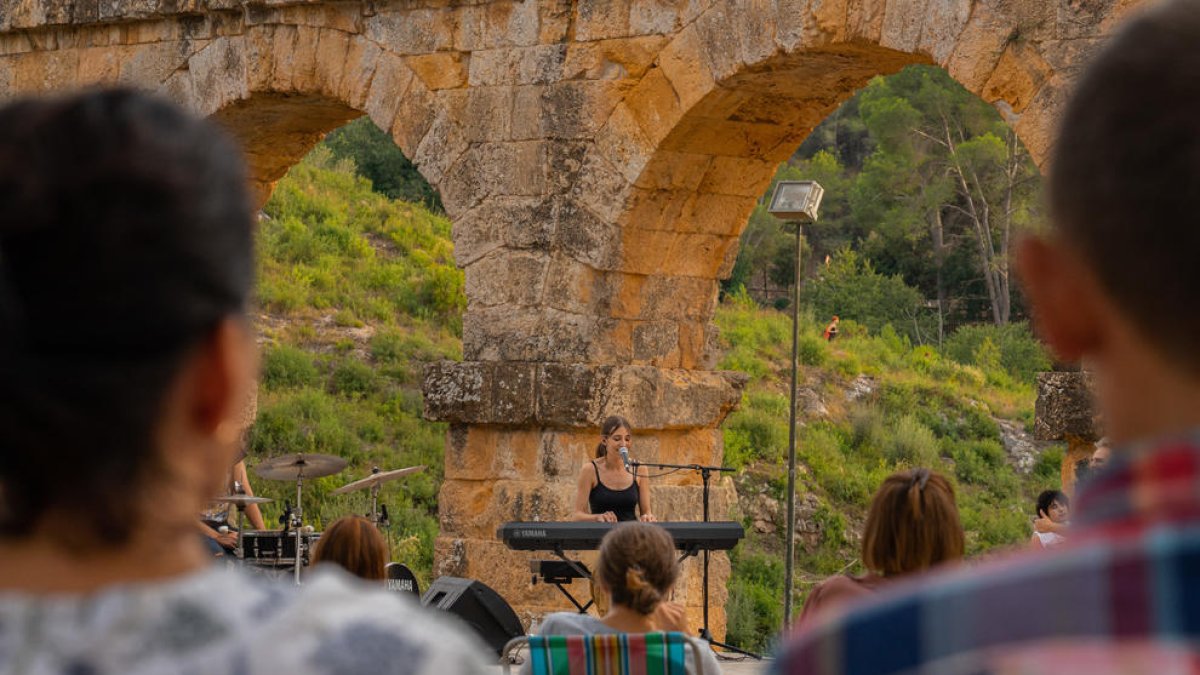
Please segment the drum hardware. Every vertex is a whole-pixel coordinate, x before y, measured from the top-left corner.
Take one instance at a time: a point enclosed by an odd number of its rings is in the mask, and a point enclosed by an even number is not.
[[[373,468],[370,476],[347,484],[332,491],[332,494],[339,495],[370,487],[371,493],[371,511],[367,517],[375,524],[387,523],[386,505],[381,515],[378,497],[381,484],[405,476],[422,471],[427,467],[419,465],[390,471],[382,472],[378,466]]]
[[[302,549],[302,494],[304,478],[316,478],[336,474],[343,470],[349,464],[345,459],[330,455],[298,453],[294,455],[286,455],[266,460],[255,468],[255,473],[266,480],[296,481],[296,505],[289,520],[285,525],[283,532],[285,538],[290,532],[295,538],[294,577],[296,585],[300,585],[300,576],[302,557],[300,553]]]
[[[245,554],[242,536],[244,529],[245,508],[252,504],[265,504],[274,500],[269,498],[246,495],[239,481],[234,481],[234,490],[233,494],[222,496],[213,501],[232,504],[237,507],[238,515],[237,525],[238,537],[238,546],[234,554],[239,560],[244,559]],[[225,534],[229,528],[222,528]]]
[[[423,464],[384,472],[377,466],[373,467],[371,474],[367,477],[347,484],[332,491],[332,494],[345,494],[361,489],[370,488],[371,510],[366,516],[376,527],[385,531],[385,539],[388,544],[388,553],[390,558],[391,552],[390,519],[387,510],[386,504],[379,504],[379,495],[382,484],[408,475],[422,471],[426,468]]]

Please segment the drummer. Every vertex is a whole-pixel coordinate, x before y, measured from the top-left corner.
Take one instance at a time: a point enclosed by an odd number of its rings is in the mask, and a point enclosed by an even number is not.
[[[209,503],[201,515],[199,526],[207,539],[211,550],[217,557],[232,552],[237,548],[238,540],[236,506],[231,503],[213,501]],[[226,479],[225,494],[244,494],[252,497],[254,493],[250,484],[244,459],[241,459],[231,469]],[[257,504],[248,504],[245,509],[246,520],[254,530],[266,530],[265,521]]]

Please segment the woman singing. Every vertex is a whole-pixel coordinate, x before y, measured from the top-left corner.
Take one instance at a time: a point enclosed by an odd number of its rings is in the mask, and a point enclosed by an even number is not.
[[[631,426],[623,417],[610,416],[602,424],[602,438],[597,448],[596,459],[582,465],[577,482],[577,491],[573,520],[580,521],[613,522],[638,520],[638,510],[642,521],[653,522],[657,520],[651,512],[649,488],[638,480],[647,476],[640,467],[636,475],[627,470],[620,454],[622,447],[628,451],[632,441]]]

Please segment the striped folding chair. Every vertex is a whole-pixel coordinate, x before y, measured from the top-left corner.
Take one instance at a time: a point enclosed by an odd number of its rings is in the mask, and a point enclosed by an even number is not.
[[[703,663],[699,647],[680,632],[657,632],[644,634],[606,634],[559,636],[524,636],[513,639],[505,646],[502,655],[506,675],[509,671],[510,655],[523,644],[528,644],[531,675],[703,675]],[[694,673],[686,674],[684,651],[690,648],[693,653]]]

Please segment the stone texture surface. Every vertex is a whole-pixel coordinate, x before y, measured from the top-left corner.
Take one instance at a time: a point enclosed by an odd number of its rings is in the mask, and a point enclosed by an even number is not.
[[[1089,378],[1085,372],[1048,372],[1039,374],[1037,378],[1037,389],[1038,393],[1035,410],[1035,438],[1041,441],[1067,440],[1071,436],[1092,441],[1098,439],[1094,405]]]
[[[339,0],[0,0],[0,98],[89,84],[120,82],[151,89],[223,124],[244,144],[258,200],[323,134],[364,113],[388,133],[440,192],[453,225],[457,262],[466,269],[468,308],[463,320],[464,364],[433,364],[425,378],[427,415],[450,421],[438,566],[492,582],[525,614],[563,605],[553,592],[527,585],[526,558],[503,550],[491,532],[500,517],[562,517],[565,489],[594,444],[595,425],[607,414],[625,413],[638,428],[638,451],[663,461],[720,461],[720,423],[740,398],[741,379],[712,371],[719,351],[711,321],[719,279],[731,271],[741,227],[775,170],[826,115],[872,77],[915,63],[936,63],[1004,113],[1039,164],[1044,165],[1059,112],[1079,71],[1123,17],[1145,3],[1141,0],[624,0],[573,3],[547,0],[497,0],[486,2]],[[1046,380],[1039,406],[1039,438],[1082,438],[1091,423],[1082,403],[1054,403],[1079,388],[1063,380]],[[688,477],[670,476],[655,484],[663,510],[693,518],[699,489]],[[716,555],[714,627],[721,636],[727,559]],[[686,585],[690,614],[700,616],[692,576]]]

